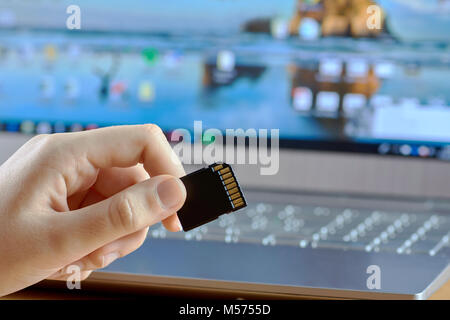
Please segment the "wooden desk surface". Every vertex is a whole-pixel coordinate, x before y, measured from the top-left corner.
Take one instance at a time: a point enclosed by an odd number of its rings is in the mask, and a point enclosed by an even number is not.
[[[33,288],[28,288],[1,298],[2,299],[10,300],[21,299],[43,299],[45,300],[50,299],[54,300],[67,299],[77,299],[75,300],[84,299],[117,299],[124,298],[125,295],[118,293],[111,292],[105,293],[107,292],[101,293],[102,292],[90,293],[87,295],[76,290],[71,291],[67,290],[48,290],[37,288],[31,287]],[[450,300],[450,281],[449,281],[436,292],[432,296],[429,300]],[[129,295],[126,297],[129,298]]]
[[[450,281],[447,282],[447,283],[432,295],[431,300],[450,300]]]

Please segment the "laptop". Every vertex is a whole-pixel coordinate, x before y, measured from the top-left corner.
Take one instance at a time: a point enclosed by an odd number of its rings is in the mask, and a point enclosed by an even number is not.
[[[242,155],[241,161],[229,158],[249,205],[244,209],[187,232],[170,233],[159,224],[151,227],[146,242],[135,252],[92,274],[86,283],[158,290],[169,289],[221,294],[231,297],[399,299],[426,299],[450,278],[450,92],[447,87],[450,77],[450,1],[369,1],[352,2],[279,0],[275,1],[248,0],[234,1],[205,0],[161,2],[157,1],[81,0],[73,7],[71,1],[43,2],[16,1],[0,5],[0,164],[34,134],[83,130],[119,124],[157,123],[171,139],[178,128],[193,135],[185,141],[194,150],[204,150],[233,129],[237,137],[225,143],[224,150]],[[187,173],[208,165],[208,159],[194,156],[183,158]]]

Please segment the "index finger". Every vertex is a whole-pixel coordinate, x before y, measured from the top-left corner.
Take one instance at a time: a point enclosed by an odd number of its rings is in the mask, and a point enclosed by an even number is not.
[[[88,131],[66,134],[62,134],[64,142],[62,148],[68,147],[70,156],[77,160],[78,171],[83,171],[83,166],[87,166],[86,170],[116,167],[129,167],[141,162],[150,176],[155,176],[163,174],[167,174],[178,177],[186,175],[184,169],[180,161],[173,151],[164,134],[158,126],[153,124],[147,124],[145,125],[133,125],[109,127]],[[174,231],[180,230],[179,221],[176,214],[165,219],[163,222],[167,229]],[[69,194],[77,187],[77,176],[73,176],[70,172],[62,172],[65,174],[66,187]]]
[[[164,174],[169,174],[177,177],[181,177],[186,174],[180,161],[173,151],[164,134],[158,126],[153,124],[147,124],[145,125],[131,125],[110,127],[70,134],[67,137],[74,149],[76,155],[84,155],[90,164],[96,168],[129,167],[141,162],[150,176],[154,176]]]

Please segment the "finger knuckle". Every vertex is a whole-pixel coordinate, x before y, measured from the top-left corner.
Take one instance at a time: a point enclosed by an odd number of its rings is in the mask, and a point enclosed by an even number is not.
[[[104,260],[103,255],[99,254],[98,252],[94,252],[87,256],[83,259],[83,264],[85,265],[85,269],[89,270],[93,270],[100,269],[104,267]]]
[[[64,142],[61,136],[57,134],[43,134],[35,137],[34,139],[33,149],[35,152],[33,153],[36,158],[36,164],[41,164],[47,166],[52,165],[58,167],[61,163],[61,159],[64,158],[65,150]]]
[[[53,139],[52,135],[48,134],[40,134],[35,136],[28,142],[38,145],[41,147],[45,147],[49,145],[51,145],[51,140]]]
[[[53,152],[58,150],[61,146],[61,135],[59,134],[40,134],[33,138],[33,140],[32,140],[39,149],[45,153],[51,154]]]
[[[134,208],[130,199],[129,195],[125,194],[118,197],[114,205],[110,207],[110,218],[112,226],[126,232],[130,232],[136,229],[137,223],[137,214]]]
[[[163,131],[162,130],[158,125],[154,124],[146,124],[144,126],[143,124],[143,129],[147,135],[152,135],[156,136],[163,135]]]
[[[28,141],[31,143],[37,143],[43,140],[44,139],[45,139],[50,135],[48,134],[38,134],[34,136]]]

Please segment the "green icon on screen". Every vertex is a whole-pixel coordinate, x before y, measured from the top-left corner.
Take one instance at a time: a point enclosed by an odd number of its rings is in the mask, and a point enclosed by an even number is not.
[[[142,51],[142,55],[147,62],[152,65],[153,64],[157,61],[159,53],[158,52],[155,48],[147,48]]]

